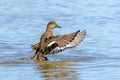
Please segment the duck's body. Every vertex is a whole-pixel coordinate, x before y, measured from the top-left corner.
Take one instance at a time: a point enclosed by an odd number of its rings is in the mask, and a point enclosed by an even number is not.
[[[50,38],[52,35],[53,37],[53,31],[51,30],[46,30],[46,32],[42,35],[40,40],[39,49],[43,51],[41,52],[44,52],[44,47],[47,45],[46,40]]]
[[[46,29],[46,31],[41,37],[41,38],[40,42],[34,45],[32,45],[32,49],[36,50],[36,52],[33,58],[33,60],[38,61],[42,59],[42,57],[43,57],[48,54],[54,54],[68,48],[75,47],[77,45],[85,38],[86,32],[85,30],[81,32],[79,31],[74,32],[69,34],[56,36],[53,36],[53,34],[52,30],[48,29]],[[45,58],[47,59],[46,56]]]

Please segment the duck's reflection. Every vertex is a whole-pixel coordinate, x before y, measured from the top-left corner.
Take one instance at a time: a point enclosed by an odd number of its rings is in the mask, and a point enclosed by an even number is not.
[[[46,62],[40,63],[38,67],[36,68],[40,70],[40,73],[42,73],[44,78],[51,79],[58,79],[62,80],[60,79],[67,80],[65,79],[69,80],[67,79],[72,80],[78,80],[78,77],[81,75],[76,74],[81,70],[79,68],[75,68],[75,65],[77,64],[73,63],[79,61],[79,59],[71,59],[69,60],[56,61]],[[79,80],[81,80],[80,78]]]

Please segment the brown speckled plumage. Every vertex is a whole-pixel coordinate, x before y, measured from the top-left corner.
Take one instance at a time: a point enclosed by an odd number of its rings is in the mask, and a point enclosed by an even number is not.
[[[53,29],[55,28],[50,29],[49,30],[47,25],[47,27],[46,32],[43,34],[41,38],[39,43],[36,44],[31,46],[33,50],[36,50],[35,56],[33,58],[34,60],[39,59],[38,57],[39,55],[37,54],[42,54],[39,56],[43,56],[47,55],[44,53],[46,48],[48,45],[52,45],[53,43],[53,48],[51,48],[50,52],[47,54],[53,54],[68,48],[75,47],[76,46],[85,38],[86,32],[85,30],[81,32],[80,31],[80,30],[77,31],[72,33],[63,35],[53,36],[53,34],[52,29]],[[54,47],[54,44],[56,44],[58,45]],[[50,23],[48,23],[49,26]],[[49,31],[50,30],[52,31]]]

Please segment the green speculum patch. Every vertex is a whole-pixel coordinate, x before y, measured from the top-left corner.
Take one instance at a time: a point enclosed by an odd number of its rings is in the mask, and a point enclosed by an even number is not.
[[[55,49],[58,45],[59,44],[55,43],[51,45],[47,47],[46,46],[45,53],[46,55],[50,53],[53,49]]]
[[[48,46],[45,50],[45,54],[48,54],[50,52],[51,48],[49,47]]]

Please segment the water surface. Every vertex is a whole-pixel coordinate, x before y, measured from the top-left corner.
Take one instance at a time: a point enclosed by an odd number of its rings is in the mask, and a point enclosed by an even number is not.
[[[0,3],[0,80],[37,80],[120,80],[120,53],[119,55],[120,49],[120,0],[98,0],[100,1],[92,0],[85,0],[87,1],[79,0],[61,0],[57,1],[43,0],[1,0]],[[63,29],[55,29],[54,32],[55,35],[59,34],[63,34],[70,33],[79,29],[82,30],[87,30],[87,34],[85,40],[81,44],[74,48],[66,50],[65,51],[55,55],[48,55],[49,61],[38,63],[36,63],[31,60],[25,60],[22,58],[29,58],[34,55],[35,51],[31,50],[30,45],[38,42],[41,35],[44,31],[46,27],[46,24],[50,21],[56,21]]]

